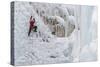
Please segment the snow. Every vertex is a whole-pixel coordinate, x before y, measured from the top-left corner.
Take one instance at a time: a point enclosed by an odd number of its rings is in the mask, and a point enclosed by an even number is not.
[[[87,46],[83,47],[81,54],[80,51],[80,43],[79,45],[80,30],[77,29],[77,23],[76,23],[78,18],[75,15],[75,13],[79,13],[80,11],[79,12],[75,12],[75,8],[79,9],[78,8],[77,6],[66,5],[56,4],[40,3],[22,2],[17,2],[16,0],[15,5],[15,15],[14,20],[15,25],[14,29],[15,37],[14,36],[15,44],[15,65],[26,65],[39,64],[43,64],[60,63],[78,62],[80,61],[80,59],[79,57],[85,53],[87,54],[86,51],[92,51],[92,55],[93,54],[95,54],[96,50],[96,46],[94,50],[91,49],[94,47],[95,42],[91,43],[91,46],[89,47]],[[37,27],[37,32],[31,32],[30,36],[28,36],[29,24],[29,20],[30,16],[33,16],[35,18],[36,22],[35,26],[36,25],[38,28]],[[59,26],[61,30],[59,31],[65,31],[65,36],[60,37],[52,34],[53,28],[54,25],[52,24],[54,22],[55,25],[59,25]],[[90,60],[95,57],[97,57],[95,56],[93,57],[91,57]],[[49,20],[48,22],[45,20]],[[56,22],[53,21],[57,20],[56,21]],[[89,49],[89,50],[86,49],[90,48]],[[89,54],[90,56],[91,54],[91,53]],[[52,23],[50,23],[51,21]],[[81,60],[83,60],[82,58]]]

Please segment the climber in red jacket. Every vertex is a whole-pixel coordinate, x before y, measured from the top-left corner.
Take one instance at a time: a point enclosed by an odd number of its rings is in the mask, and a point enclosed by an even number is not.
[[[34,28],[34,32],[37,32],[37,26],[34,25],[35,21],[35,18],[32,19],[32,15],[30,18],[30,22],[29,20],[30,25],[28,35],[29,37],[31,32]]]

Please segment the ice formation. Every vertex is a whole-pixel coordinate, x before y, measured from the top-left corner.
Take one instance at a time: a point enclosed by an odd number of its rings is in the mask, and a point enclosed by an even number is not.
[[[86,52],[86,51],[91,50],[92,53],[94,54],[96,50],[96,47],[93,51],[92,49],[94,45],[91,41],[91,45],[88,50],[88,46],[83,47],[80,55],[80,49],[81,47],[79,43],[78,44],[79,40],[80,32],[78,25],[80,23],[77,19],[81,16],[77,16],[78,13],[80,13],[80,11],[76,12],[78,8],[79,11],[81,9],[77,7],[79,6],[75,6],[56,4],[40,3],[22,2],[15,2],[15,13],[14,21],[15,25],[14,29],[15,37],[15,64],[18,65],[24,65],[37,64],[60,63],[75,62],[79,62],[81,56],[81,59],[84,59],[83,55],[85,52],[85,54],[89,53],[92,54],[90,52]],[[30,16],[33,16],[35,19],[36,20],[37,32],[31,32],[31,34],[32,35],[28,36],[29,24],[29,20]],[[93,61],[95,58],[97,56],[94,56],[91,58],[90,59],[94,58]],[[92,42],[95,43],[95,41]]]

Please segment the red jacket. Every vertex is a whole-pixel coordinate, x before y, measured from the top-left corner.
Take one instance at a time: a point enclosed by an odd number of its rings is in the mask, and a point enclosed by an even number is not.
[[[33,28],[34,26],[35,21],[34,20],[30,20],[30,27]]]

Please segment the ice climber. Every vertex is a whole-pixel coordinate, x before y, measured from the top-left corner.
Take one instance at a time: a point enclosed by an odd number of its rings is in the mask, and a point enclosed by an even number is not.
[[[30,36],[31,31],[34,30],[34,32],[37,32],[37,26],[35,26],[35,18],[31,18],[33,17],[31,15],[29,23],[30,24],[29,29],[28,36]]]

